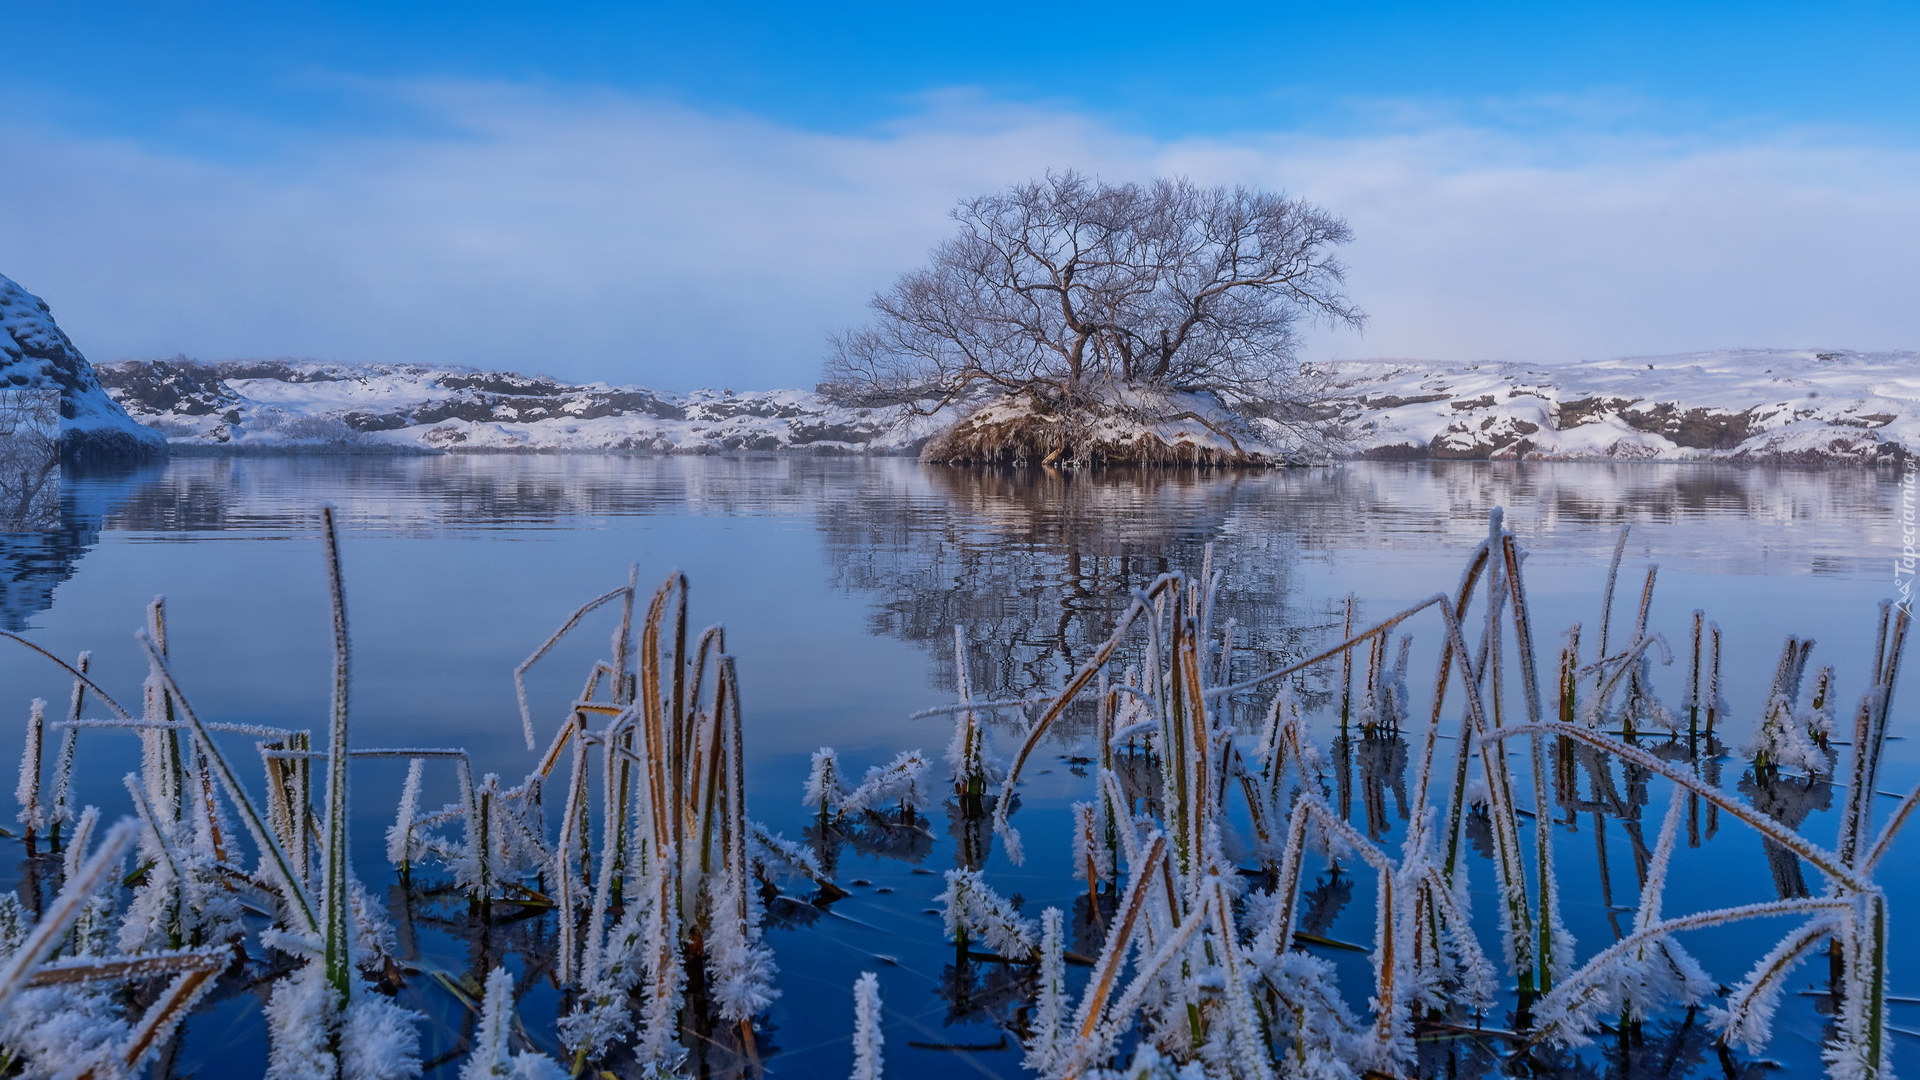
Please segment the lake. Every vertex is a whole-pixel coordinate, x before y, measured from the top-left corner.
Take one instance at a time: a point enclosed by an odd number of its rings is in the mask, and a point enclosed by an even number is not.
[[[1649,623],[1672,643],[1675,665],[1653,669],[1664,700],[1680,701],[1692,610],[1703,609],[1725,634],[1726,752],[1714,758],[1720,781],[1830,844],[1843,786],[1750,778],[1737,749],[1753,730],[1787,635],[1815,638],[1813,663],[1834,665],[1843,740],[1871,662],[1879,601],[1895,595],[1902,491],[1892,472],[1634,464],[1367,463],[1273,472],[968,471],[891,458],[481,456],[185,458],[138,476],[68,480],[61,529],[0,537],[0,621],[62,657],[92,649],[95,674],[120,701],[137,701],[145,666],[133,637],[153,596],[165,595],[169,645],[180,682],[207,720],[325,730],[330,627],[316,508],[337,506],[354,649],[353,726],[356,745],[467,747],[478,769],[516,780],[536,762],[523,743],[511,672],[578,606],[637,575],[644,591],[676,568],[689,575],[694,626],[723,622],[740,671],[750,817],[795,840],[815,822],[800,800],[813,750],[832,745],[852,773],[920,748],[938,763],[951,722],[910,715],[954,700],[953,627],[963,625],[976,695],[1013,700],[1048,690],[1104,640],[1133,592],[1168,570],[1198,571],[1208,550],[1224,576],[1216,621],[1236,620],[1235,672],[1265,671],[1339,641],[1349,594],[1360,626],[1455,585],[1495,506],[1522,543],[1536,629],[1546,648],[1575,620],[1593,635],[1615,539],[1629,525],[1614,626],[1629,620],[1650,563],[1660,565]],[[889,1072],[917,1076],[1019,1075],[1020,1050],[1003,1033],[1018,1005],[1007,972],[956,970],[934,901],[956,856],[945,813],[937,804],[919,839],[890,844],[834,840],[845,898],[826,906],[781,901],[766,931],[782,971],[760,1049],[771,1075],[837,1078],[848,1071],[852,981],[865,969],[880,973]],[[1585,957],[1631,926],[1637,881],[1667,798],[1630,777],[1612,810],[1562,807],[1592,858],[1561,866],[1567,921]],[[1027,769],[1018,820],[1032,850],[1024,866],[993,854],[986,877],[1032,915],[1085,893],[1065,871],[1068,805],[1089,795],[1083,738],[1049,742]],[[1299,683],[1353,821],[1394,850],[1405,820],[1405,750],[1425,735],[1424,711],[1400,738],[1336,740],[1337,666]],[[386,891],[418,968],[457,977],[500,959],[537,976],[553,930],[544,916],[482,927],[460,907]],[[1736,822],[1676,855],[1668,913],[1773,898],[1799,870]],[[229,987],[190,1021],[170,1066],[176,1075],[252,1076],[265,1056],[258,988]],[[531,671],[527,685],[542,743],[560,724],[617,617],[603,608]],[[1676,1019],[1647,1033],[1645,1049],[1611,1045],[1585,1053],[1602,1075],[1726,1075],[1699,1027]],[[355,865],[376,894],[394,879],[383,852],[406,764],[378,759],[355,767]],[[1798,1076],[1818,1071],[1824,964],[1797,971],[1766,1057]],[[1373,940],[1372,878],[1308,860],[1318,882],[1314,932],[1337,943]],[[17,734],[33,697],[64,703],[69,680],[45,661],[0,641],[0,714]],[[133,736],[88,733],[78,790],[113,816],[126,810],[120,775],[138,766]],[[1920,958],[1918,836],[1882,868],[1898,958]],[[1704,932],[1687,943],[1719,982],[1736,982],[1772,923]],[[407,1001],[430,1014],[427,1056],[451,1053],[472,1021],[454,996],[423,976]],[[1919,689],[1899,693],[1880,789],[1903,792],[1920,779],[1920,759],[1904,736]],[[1499,1066],[1478,1041],[1422,1046],[1434,1074],[1473,1075]],[[556,993],[534,977],[519,1008],[530,1034],[551,1050]],[[1416,697],[1429,693],[1438,635],[1430,621],[1416,625],[1412,658]],[[1328,949],[1364,1008],[1365,954]],[[1920,1039],[1899,1035],[1895,1067],[1920,1067]],[[1242,728],[1258,723],[1262,694],[1234,702]],[[1895,1003],[1893,1025],[1920,1030],[1920,1005]],[[1894,964],[1893,994],[1920,995],[1920,982]],[[427,805],[452,797],[452,780],[432,779]],[[1476,890],[1492,880],[1484,860],[1469,871]]]

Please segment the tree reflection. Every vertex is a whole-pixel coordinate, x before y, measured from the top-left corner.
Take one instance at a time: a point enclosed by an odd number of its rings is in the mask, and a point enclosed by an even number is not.
[[[17,633],[27,628],[34,617],[52,607],[55,589],[73,576],[82,557],[98,543],[105,522],[114,509],[159,473],[154,465],[131,470],[95,464],[83,469],[70,465],[56,467],[48,479],[29,499],[13,502],[14,516],[0,515],[0,628]],[[0,468],[32,468],[25,451],[0,445],[0,458],[13,453],[14,461],[0,463]],[[21,493],[19,488],[0,492],[0,499]]]
[[[315,503],[335,502],[345,523],[362,534],[428,536],[450,529],[561,524],[574,520],[676,514],[809,516],[817,523],[834,585],[875,598],[873,632],[929,646],[937,686],[953,685],[944,636],[964,624],[980,693],[1014,697],[1039,688],[1101,640],[1132,592],[1169,569],[1198,570],[1209,542],[1225,580],[1219,623],[1232,617],[1242,629],[1241,670],[1290,655],[1338,621],[1331,608],[1302,600],[1296,578],[1308,553],[1362,547],[1384,550],[1477,542],[1490,505],[1513,506],[1544,528],[1578,525],[1569,534],[1601,551],[1616,523],[1779,522],[1783,527],[1856,517],[1894,486],[1871,472],[1626,464],[1360,463],[1330,468],[1272,470],[1110,469],[1086,471],[933,467],[902,459],[785,457],[626,457],[611,455],[310,456],[179,458],[125,492],[106,520],[108,528],[140,531],[305,530]],[[1767,549],[1725,542],[1725,531],[1688,527],[1660,535],[1662,555],[1735,570],[1766,570]],[[1793,546],[1818,570],[1861,558],[1859,545],[1844,531],[1807,528]]]
[[[50,388],[0,385],[0,532],[8,533],[45,530],[57,527],[59,515],[60,468],[58,392]]]
[[[1297,557],[1295,538],[1286,532],[1235,528],[1242,513],[1261,502],[1263,474],[1177,470],[1106,470],[1091,472],[946,467],[915,471],[877,470],[860,473],[860,483],[823,488],[818,515],[836,586],[879,597],[870,624],[872,631],[928,647],[936,686],[951,688],[955,674],[946,643],[954,625],[965,626],[976,696],[1015,699],[1046,691],[1102,644],[1135,592],[1172,569],[1199,571],[1213,542],[1213,567],[1225,575],[1215,626],[1231,621],[1243,629],[1235,653],[1235,670],[1263,669],[1293,657],[1328,625],[1327,615],[1299,611],[1290,576]]]

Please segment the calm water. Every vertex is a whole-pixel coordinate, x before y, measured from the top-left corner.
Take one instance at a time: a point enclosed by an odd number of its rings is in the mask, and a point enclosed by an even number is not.
[[[520,739],[510,672],[577,604],[624,582],[631,563],[646,584],[679,567],[691,576],[695,623],[725,622],[744,685],[751,816],[794,838],[810,823],[798,798],[812,749],[833,744],[856,771],[914,747],[938,756],[949,736],[946,721],[903,718],[952,698],[952,626],[966,625],[975,680],[999,697],[1045,688],[1103,638],[1130,591],[1170,568],[1197,569],[1206,543],[1227,573],[1225,612],[1242,626],[1247,673],[1332,641],[1347,593],[1371,619],[1453,586],[1494,505],[1523,541],[1538,632],[1548,641],[1571,621],[1595,626],[1607,560],[1620,526],[1631,525],[1622,592],[1635,599],[1649,562],[1661,565],[1652,622],[1682,649],[1694,607],[1725,629],[1731,744],[1749,734],[1785,634],[1815,637],[1814,661],[1836,666],[1843,712],[1864,687],[1877,601],[1892,594],[1900,536],[1898,485],[1874,473],[1667,466],[1359,465],[1284,473],[1035,475],[931,469],[901,460],[569,457],[450,457],[392,459],[188,459],[141,477],[69,483],[61,531],[0,536],[0,621],[64,656],[93,649],[95,671],[118,698],[137,699],[142,668],[132,636],[151,597],[166,595],[177,674],[207,719],[321,729],[326,712],[327,626],[315,507],[340,507],[355,645],[354,738],[359,745],[466,745],[481,769],[517,778],[533,764]],[[785,994],[772,1010],[768,1070],[779,1076],[845,1076],[852,981],[862,969],[879,970],[887,1009],[888,1067],[898,1075],[1017,1075],[1018,1049],[952,1051],[999,1043],[995,974],[954,972],[931,907],[954,852],[938,807],[927,839],[887,853],[854,842],[839,854],[854,895],[826,910],[790,903],[770,930]],[[1666,794],[1656,789],[1643,829],[1629,777],[1618,813],[1575,821],[1599,854],[1565,870],[1569,923],[1588,956],[1631,922],[1636,865],[1658,829]],[[1024,867],[991,861],[988,878],[1027,906],[1070,905],[1077,890],[1062,869],[1067,804],[1089,794],[1058,745],[1029,777],[1019,821],[1034,853]],[[1717,839],[1680,853],[1667,912],[1772,898],[1792,875],[1740,826],[1725,822]],[[481,932],[454,907],[399,913],[423,967],[455,973],[540,952],[542,920]],[[265,1055],[255,996],[237,989],[190,1024],[176,1074],[251,1076]],[[1400,748],[1368,742],[1332,748],[1355,774],[1354,817],[1391,842],[1403,820],[1391,798]],[[381,762],[358,767],[354,791],[360,872],[370,883],[390,880],[380,849],[405,766]],[[542,663],[530,682],[544,741],[613,627],[608,614]],[[30,698],[64,701],[67,685],[49,666],[10,646],[0,650],[0,715],[16,734]],[[1371,885],[1323,875],[1317,926],[1334,939],[1372,940]],[[1796,1075],[1817,1069],[1820,997],[1789,997],[1770,1055]],[[1715,979],[1736,982],[1775,926],[1750,924],[1688,940]],[[101,735],[84,760],[83,793],[119,813],[135,739]],[[1753,789],[1742,789],[1828,843],[1839,788]],[[1920,924],[1902,926],[1920,895],[1917,859],[1897,856],[1885,871],[1903,956],[1920,959]],[[1681,1072],[1723,1075],[1694,1027],[1668,1025],[1648,1037]],[[429,1055],[457,1046],[461,1010],[429,987],[415,1004],[436,1016]],[[1894,742],[1882,787],[1902,791],[1920,777],[1910,742]],[[530,1029],[543,1032],[555,995],[536,987],[520,1006]],[[1909,685],[1895,700],[1895,734],[1903,734],[1920,691]],[[1652,1076],[1644,1054],[1610,1066],[1605,1052],[1590,1056],[1596,1067]],[[1418,630],[1414,671],[1430,671],[1434,628]],[[1920,1040],[1901,1038],[1896,1065],[1920,1067]],[[1920,1028],[1920,1005],[1894,1005],[1896,1027]],[[1682,694],[1679,665],[1660,673],[1667,700]],[[1722,783],[1741,787],[1743,761],[1727,756]],[[1920,994],[1896,963],[1894,994]],[[1360,980],[1365,956],[1337,954]],[[1813,963],[1793,985],[1815,988]]]

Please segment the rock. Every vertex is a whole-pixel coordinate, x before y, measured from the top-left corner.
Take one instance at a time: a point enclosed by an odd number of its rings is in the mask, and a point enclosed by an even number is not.
[[[100,365],[100,380],[134,417],[165,430],[174,444],[249,450],[388,452],[564,451],[920,454],[929,461],[1061,464],[1085,463],[1236,464],[1315,461],[1342,454],[1375,460],[1664,460],[1876,464],[1901,461],[1920,448],[1920,354],[1795,350],[1731,350],[1546,366],[1397,360],[1346,361],[1312,365],[1302,380],[1311,396],[1269,416],[1242,417],[1205,393],[1124,389],[1072,417],[1034,400],[972,398],[924,417],[898,408],[837,402],[803,390],[667,392],[506,372],[411,364],[356,365],[299,360],[133,361]]]
[[[918,451],[934,428],[953,419],[913,417],[899,410],[846,407],[799,389],[741,393],[703,390],[684,395],[600,384],[571,384],[546,376],[408,364],[351,365],[303,360],[232,360],[208,364],[177,358],[158,361],[124,361],[101,365],[101,381],[135,418],[164,431],[176,446],[217,447],[236,452],[603,451],[645,453],[780,452],[910,454]]]
[[[58,394],[59,452],[64,462],[106,464],[135,462],[166,457],[168,444],[162,435],[133,421],[122,407],[103,388],[93,368],[55,323],[47,303],[0,275],[0,383],[30,392],[37,390]]]
[[[103,387],[114,400],[126,408],[150,415],[173,413],[188,416],[202,416],[229,411],[239,400],[212,366],[197,363],[182,357],[139,365],[108,365],[95,370]]]
[[[1912,352],[1871,353],[1777,349],[1721,351],[1543,366],[1394,360],[1341,361],[1311,366],[1324,389],[1323,410],[1338,416],[1351,435],[1350,453],[1378,460],[1442,459],[1731,461],[1785,463],[1881,464],[1895,462],[1920,449],[1920,386],[1913,379],[1920,355]]]

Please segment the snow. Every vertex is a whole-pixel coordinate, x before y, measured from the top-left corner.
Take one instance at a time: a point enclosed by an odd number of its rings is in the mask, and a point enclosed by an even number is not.
[[[24,386],[57,392],[61,399],[61,433],[63,452],[84,455],[141,456],[162,452],[165,446],[150,430],[132,421],[122,407],[104,392],[93,369],[57,325],[46,302],[0,274],[0,385]]]
[[[0,340],[0,351],[11,361],[20,361],[30,354],[53,352],[70,345],[52,318],[49,307],[40,298],[29,293],[10,279],[0,275],[0,329],[6,336]]]
[[[174,445],[274,448],[342,448],[448,451],[627,451],[652,452],[789,451],[914,454],[929,435],[955,417],[912,417],[899,408],[841,407],[812,392],[794,389],[753,392],[702,390],[680,394],[602,383],[567,384],[544,376],[421,365],[348,365],[303,361],[230,361],[215,365],[178,361],[124,361],[101,366],[110,394],[140,420],[165,433]]]
[[[929,442],[924,456],[942,462],[1076,464],[1099,461],[1145,464],[1199,461],[1246,464],[1323,457],[1317,439],[1305,438],[1301,427],[1267,419],[1256,421],[1231,410],[1210,392],[1100,383],[1080,386],[1075,407],[1069,410],[1029,393],[1014,393],[987,400]]]
[[[1920,352],[1734,349],[1677,355],[1612,359],[1553,366],[1380,359],[1312,364],[1306,382],[1320,386],[1320,411],[1346,427],[1348,448],[1360,456],[1633,460],[1868,461],[1920,448]],[[963,406],[922,418],[895,408],[842,406],[799,388],[748,392],[709,389],[680,394],[598,382],[570,384],[552,378],[448,366],[339,364],[310,361],[127,361],[100,366],[109,396],[180,446],[457,451],[611,451],[673,453],[744,451],[911,454],[962,417]],[[38,341],[57,331],[37,303],[0,307],[14,336]],[[1217,433],[1198,423],[1169,422],[1168,437],[1220,450],[1228,447]],[[213,388],[175,400],[135,385],[142,375]],[[1002,401],[972,414],[976,422],[1018,418],[1019,403]],[[1274,445],[1284,457],[1289,434],[1267,421],[1253,422]],[[1095,435],[1132,438],[1109,421],[1097,421]]]
[[[1408,360],[1358,360],[1316,364],[1312,369],[1349,428],[1355,449],[1366,456],[1513,457],[1560,459],[1792,461],[1834,460],[1863,462],[1920,447],[1920,353],[1736,349],[1543,366],[1503,363],[1448,364]]]

